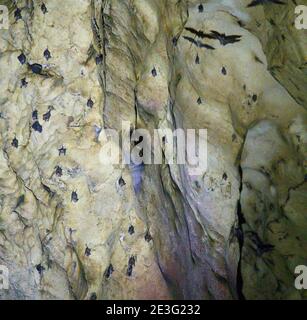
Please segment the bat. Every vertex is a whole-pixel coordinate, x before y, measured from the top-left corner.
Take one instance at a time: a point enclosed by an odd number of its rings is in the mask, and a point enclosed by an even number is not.
[[[220,44],[224,46],[235,43],[241,41],[241,35],[230,35],[228,36],[224,33],[220,33],[216,31],[211,31],[211,39],[214,39],[219,40]]]

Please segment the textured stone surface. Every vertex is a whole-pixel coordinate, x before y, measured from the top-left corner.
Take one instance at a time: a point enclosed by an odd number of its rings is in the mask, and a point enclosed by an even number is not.
[[[306,55],[307,51],[306,32],[294,29],[294,2],[284,6],[271,5],[247,8],[248,1],[205,1],[203,13],[199,1],[157,0],[45,0],[47,12],[41,10],[42,1],[17,1],[23,18],[15,21],[16,6],[10,1],[10,30],[0,30],[0,140],[0,264],[8,266],[10,273],[10,290],[0,292],[1,299],[188,299],[236,299],[243,294],[248,299],[271,298],[286,299],[307,297],[294,288],[294,267],[307,261],[306,179],[307,127]],[[144,165],[139,193],[133,187],[133,173],[130,167],[100,164],[100,155],[107,138],[98,132],[102,128],[121,129],[121,120],[132,122],[135,128],[192,129],[208,128],[208,170],[197,177],[188,175],[188,166],[166,165]],[[183,37],[195,37],[186,27],[207,32],[214,30],[228,34],[241,35],[241,41],[225,46],[212,39],[203,39],[216,50],[198,48]],[[38,63],[44,66],[40,74],[33,73],[28,64],[21,64],[18,58],[23,53],[30,64]]]

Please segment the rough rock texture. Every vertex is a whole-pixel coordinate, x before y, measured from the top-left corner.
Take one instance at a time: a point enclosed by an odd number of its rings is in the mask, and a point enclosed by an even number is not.
[[[0,30],[0,140],[0,263],[10,269],[10,290],[0,292],[1,299],[211,299],[307,298],[306,293],[294,289],[294,267],[307,262],[307,186],[306,182],[307,166],[307,52],[306,31],[294,29],[294,1],[282,6],[270,5],[247,8],[248,0],[188,1],[184,0],[49,0],[43,1],[18,1],[22,19],[16,19],[16,5],[11,1],[0,1],[10,6],[10,30]],[[134,172],[129,166],[101,165],[101,150],[108,141],[101,128],[121,129],[121,120],[132,122],[135,128],[163,128],[208,129],[208,170],[199,176],[189,176],[188,166],[172,165],[146,165],[140,169],[141,183],[134,189]],[[208,32],[212,30],[242,36],[240,42],[224,46],[214,39],[203,39],[216,50],[197,47],[183,37],[195,37],[186,27]],[[22,52],[30,65],[20,62]]]

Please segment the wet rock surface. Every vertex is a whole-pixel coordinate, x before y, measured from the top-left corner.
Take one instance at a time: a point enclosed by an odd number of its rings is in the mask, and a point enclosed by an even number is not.
[[[307,153],[306,31],[294,29],[294,3],[248,7],[249,1],[207,1],[149,0],[64,0],[26,1],[10,2],[10,30],[0,30],[0,142],[0,264],[6,265],[10,272],[10,290],[0,292],[1,299],[234,299],[244,297],[248,299],[270,298],[287,299],[305,299],[307,294],[294,289],[294,267],[306,263],[307,253],[306,193]],[[208,129],[208,169],[197,176],[189,175],[189,165],[145,165],[140,167],[101,164],[101,153],[108,140],[102,128],[122,130],[121,121],[129,121],[135,129],[147,129],[153,135],[153,129]]]

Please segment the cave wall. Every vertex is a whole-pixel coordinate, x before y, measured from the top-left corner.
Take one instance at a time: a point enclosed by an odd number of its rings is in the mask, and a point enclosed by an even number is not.
[[[8,30],[0,30],[0,135],[2,150],[0,158],[0,264],[8,266],[10,273],[10,290],[0,292],[1,299],[213,299],[307,298],[294,288],[294,267],[306,263],[306,201],[306,127],[307,122],[306,31],[296,30],[293,24],[295,3],[248,7],[249,1],[216,1],[140,0],[48,0],[44,1],[5,2],[10,8],[10,26]],[[208,169],[197,176],[189,176],[189,165],[146,165],[136,170],[141,179],[136,189],[134,168],[122,165],[102,165],[100,158],[107,141],[103,128],[122,130],[121,121],[129,121],[136,128],[148,129],[152,136],[154,128],[171,129],[208,129]],[[198,38],[186,28],[209,32],[213,30],[242,36],[240,41],[226,46],[213,39],[203,40],[215,50],[195,46],[186,37]],[[35,73],[27,63],[42,65],[43,69]],[[27,62],[20,63],[22,53]],[[21,18],[15,13],[19,6]]]

